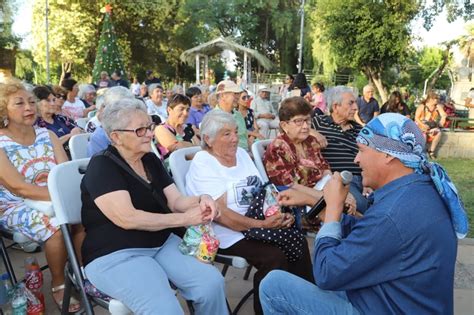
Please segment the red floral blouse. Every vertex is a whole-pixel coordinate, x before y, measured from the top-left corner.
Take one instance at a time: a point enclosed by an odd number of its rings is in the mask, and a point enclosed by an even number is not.
[[[301,157],[297,155],[296,147],[291,141],[286,134],[279,134],[267,148],[264,157],[264,163],[269,180],[276,185],[289,185],[293,183],[298,183],[305,186],[312,187],[320,180],[324,171],[330,169],[329,165],[320,152],[320,147],[315,137],[310,135],[302,144],[306,153],[306,157]]]

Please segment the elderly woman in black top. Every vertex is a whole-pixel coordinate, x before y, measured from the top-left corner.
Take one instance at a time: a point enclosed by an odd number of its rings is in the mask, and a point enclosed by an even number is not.
[[[136,314],[179,314],[184,313],[170,286],[168,280],[176,285],[185,299],[193,301],[196,313],[203,314],[226,314],[227,310],[225,298],[223,278],[214,266],[199,262],[195,258],[181,254],[178,248],[181,239],[174,232],[174,228],[210,222],[217,214],[215,202],[207,195],[187,197],[181,195],[159,160],[155,155],[149,152],[154,126],[142,101],[132,99],[123,99],[106,107],[102,123],[105,130],[112,143],[102,154],[95,155],[91,160],[81,186],[83,206],[82,211],[82,221],[87,233],[82,248],[83,260],[87,277],[99,290],[121,301]]]

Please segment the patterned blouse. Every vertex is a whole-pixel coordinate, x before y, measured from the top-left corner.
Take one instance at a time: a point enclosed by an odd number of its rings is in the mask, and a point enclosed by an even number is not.
[[[329,165],[322,155],[320,150],[320,146],[315,137],[310,135],[307,139],[302,142],[306,157],[301,157],[297,155],[296,147],[291,141],[286,134],[279,134],[268,147],[264,156],[264,164],[270,181],[276,185],[289,185],[295,182],[305,186],[312,187],[321,179],[324,171],[330,169]]]

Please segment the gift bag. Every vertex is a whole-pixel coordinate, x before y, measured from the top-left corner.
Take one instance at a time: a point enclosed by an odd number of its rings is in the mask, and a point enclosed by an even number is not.
[[[202,224],[188,227],[182,241],[179,246],[179,249],[183,254],[196,257],[199,260],[206,263],[213,263],[219,247],[219,241],[216,237],[210,223],[206,224]]]
[[[304,245],[306,247],[305,237],[294,223],[290,228],[279,229],[253,228],[242,232],[247,240],[258,240],[267,243],[273,244],[282,250],[290,262],[299,260],[303,252]],[[278,192],[275,186],[271,183],[267,183],[260,188],[248,209],[245,215],[248,217],[259,220],[263,220],[268,217],[282,211],[278,204],[276,197]]]

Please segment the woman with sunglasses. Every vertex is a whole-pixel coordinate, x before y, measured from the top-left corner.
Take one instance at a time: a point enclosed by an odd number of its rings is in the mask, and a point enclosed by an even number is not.
[[[38,86],[33,89],[33,92],[38,99],[39,100],[38,107],[39,116],[36,122],[37,126],[53,131],[58,137],[64,148],[68,156],[70,157],[70,155],[68,143],[70,138],[74,135],[82,133],[82,129],[77,126],[73,120],[66,116],[59,114],[57,114],[56,99],[51,90],[45,86]]]
[[[249,148],[256,139],[265,139],[265,137],[259,133],[259,129],[256,121],[253,109],[250,108],[250,97],[245,89],[240,95],[238,101],[238,109],[244,118],[245,121],[249,139]]]
[[[155,132],[155,136],[158,143],[158,146],[163,158],[165,159],[174,151],[181,148],[193,146],[199,144],[199,140],[195,135],[194,131],[191,124],[186,124],[189,114],[191,101],[187,96],[180,94],[175,94],[171,99],[167,106],[168,116],[167,120],[156,128]]]
[[[181,240],[174,228],[207,223],[214,219],[217,213],[215,202],[207,195],[187,197],[180,194],[161,162],[150,150],[154,126],[143,102],[132,98],[125,98],[106,106],[102,120],[102,125],[112,143],[105,151],[92,157],[81,185],[82,197],[82,222],[86,230],[86,236],[82,246],[83,260],[86,276],[97,289],[121,301],[135,314],[183,314],[182,310],[168,279],[176,285],[184,298],[193,301],[196,314],[227,314],[223,279],[218,269],[211,265],[202,263],[190,256],[184,255],[178,249]]]

